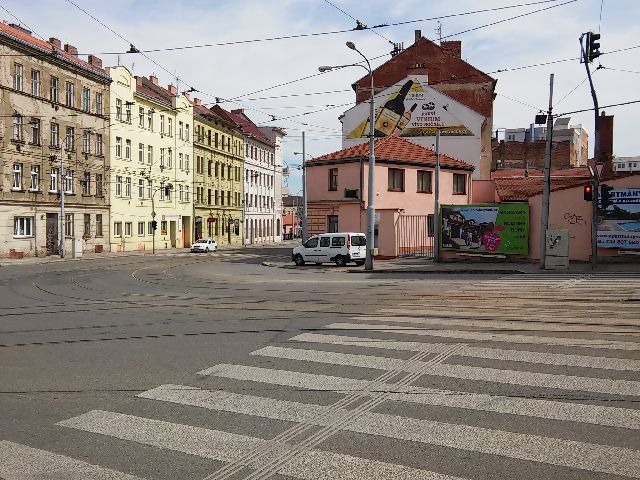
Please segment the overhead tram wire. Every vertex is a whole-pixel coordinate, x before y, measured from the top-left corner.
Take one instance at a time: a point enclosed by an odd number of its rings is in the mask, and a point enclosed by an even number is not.
[[[356,22],[356,30],[365,30],[369,28],[359,20],[344,10],[333,3],[329,0],[323,0],[328,4],[352,19]],[[371,30],[374,34],[382,38],[392,45],[394,45],[394,42],[376,30],[377,26],[371,28]]]
[[[640,99],[636,100],[629,101],[613,104],[598,107],[601,109],[610,108],[629,105],[633,104],[640,103]],[[571,111],[558,114],[553,115],[558,117],[572,114],[579,113],[588,112],[596,109],[592,107],[593,108],[588,108],[579,110]]]

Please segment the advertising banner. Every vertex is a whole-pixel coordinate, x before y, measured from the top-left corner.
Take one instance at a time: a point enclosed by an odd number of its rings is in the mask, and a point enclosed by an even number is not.
[[[599,206],[599,222],[597,226],[597,246],[603,248],[634,249],[640,249],[640,188],[626,188],[624,189],[610,189],[602,195]]]
[[[474,253],[511,254],[526,255],[528,251],[529,217],[529,206],[525,203],[504,203],[500,204],[468,205],[443,205],[441,209],[441,250]]]
[[[459,107],[448,102],[442,103],[444,97],[430,88],[417,77],[407,79],[404,83],[388,90],[387,96],[377,94],[374,129],[376,137],[392,136],[409,137],[428,137],[436,135],[436,130],[440,130],[441,136],[466,136],[473,137],[474,133],[464,124],[465,115],[460,115]],[[361,116],[346,130],[346,138],[351,139],[368,137],[370,130],[369,115],[368,111],[363,111]]]

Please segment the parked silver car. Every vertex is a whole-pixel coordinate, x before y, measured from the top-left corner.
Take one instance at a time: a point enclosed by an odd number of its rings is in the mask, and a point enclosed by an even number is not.
[[[215,239],[200,239],[192,244],[191,248],[191,252],[194,253],[202,252],[206,253],[211,252],[215,252],[217,249],[217,243]]]

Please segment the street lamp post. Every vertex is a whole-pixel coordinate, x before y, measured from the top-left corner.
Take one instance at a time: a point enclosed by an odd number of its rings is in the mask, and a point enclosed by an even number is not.
[[[346,46],[360,54],[364,59],[367,65],[358,64],[354,64],[335,66],[322,66],[318,68],[321,73],[335,69],[355,66],[363,68],[368,71],[370,79],[370,109],[369,122],[370,126],[369,139],[369,163],[368,186],[367,225],[366,239],[367,245],[365,264],[365,270],[373,270],[374,239],[375,233],[375,208],[374,203],[375,195],[374,180],[375,158],[375,149],[374,145],[375,137],[375,98],[373,72],[369,61],[365,55],[357,49],[353,42],[347,41]]]

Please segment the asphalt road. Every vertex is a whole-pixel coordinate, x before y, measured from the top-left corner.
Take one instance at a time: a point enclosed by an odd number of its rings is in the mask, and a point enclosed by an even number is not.
[[[11,480],[44,479],[336,479],[640,479],[640,274],[564,275],[560,274],[474,275],[350,274],[323,266],[291,270],[260,266],[261,261],[287,258],[289,251],[281,248],[250,248],[203,255],[128,257],[0,268],[0,478]]]

